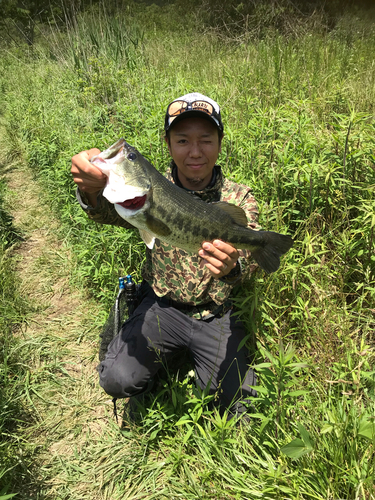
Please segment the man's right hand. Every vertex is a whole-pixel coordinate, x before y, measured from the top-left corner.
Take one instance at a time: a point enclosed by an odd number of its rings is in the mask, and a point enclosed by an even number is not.
[[[97,202],[96,201],[98,193],[106,186],[107,176],[102,173],[98,168],[89,162],[92,157],[99,154],[100,150],[96,148],[93,148],[89,150],[80,152],[80,153],[72,157],[72,164],[71,171],[74,181],[82,192],[84,192],[88,201],[91,206],[95,207]]]

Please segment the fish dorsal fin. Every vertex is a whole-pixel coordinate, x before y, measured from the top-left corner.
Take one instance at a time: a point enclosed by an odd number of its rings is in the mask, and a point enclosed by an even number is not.
[[[142,239],[148,248],[151,249],[154,247],[155,239],[155,237],[150,233],[144,230],[140,229],[139,228],[139,233]]]
[[[215,203],[214,203],[217,207],[226,212],[232,219],[238,225],[247,227],[248,222],[247,217],[245,211],[241,208],[233,204],[226,202],[220,201]]]
[[[166,236],[170,235],[171,231],[170,229],[165,223],[148,213],[147,215],[146,224],[152,233],[161,239]]]

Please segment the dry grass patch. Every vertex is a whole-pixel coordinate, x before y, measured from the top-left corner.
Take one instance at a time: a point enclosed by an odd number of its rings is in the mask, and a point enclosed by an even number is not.
[[[43,192],[29,170],[20,162],[13,162],[6,174],[9,187],[5,202],[14,219],[14,225],[22,231],[24,239],[12,253],[22,292],[34,305],[35,312],[17,333],[20,341],[17,347],[18,353],[29,369],[25,382],[25,396],[34,413],[35,421],[21,431],[33,451],[36,467],[30,484],[25,485],[19,498],[30,498],[30,492],[40,488],[41,498],[57,498],[53,485],[60,480],[48,478],[57,462],[67,464],[94,442],[100,441],[111,416],[112,407],[108,398],[99,387],[97,374],[98,326],[101,311],[97,303],[88,298],[85,290],[72,286],[71,271],[74,266],[74,257],[64,239],[58,222],[52,214]],[[42,495],[40,486],[47,482],[51,484]]]

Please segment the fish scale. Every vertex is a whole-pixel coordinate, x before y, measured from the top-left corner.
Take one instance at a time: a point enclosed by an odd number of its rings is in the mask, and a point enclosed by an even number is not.
[[[207,203],[195,196],[190,192],[175,185],[158,172],[135,148],[126,143],[125,139],[120,139],[108,149],[92,159],[92,163],[102,170],[109,178],[103,194],[114,206],[119,215],[139,230],[141,236],[149,248],[153,248],[155,238],[185,251],[197,254],[204,241],[223,240],[238,249],[250,250],[253,257],[262,269],[269,273],[276,271],[280,265],[280,257],[292,247],[294,241],[290,236],[270,231],[255,231],[247,227],[246,213],[238,206],[223,202]]]

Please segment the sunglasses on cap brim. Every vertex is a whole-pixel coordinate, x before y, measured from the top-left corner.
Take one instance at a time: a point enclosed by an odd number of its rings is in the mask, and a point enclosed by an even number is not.
[[[173,102],[168,106],[167,111],[167,115],[170,120],[170,124],[178,116],[185,112],[190,111],[197,111],[206,113],[209,116],[215,117],[219,121],[220,121],[218,113],[214,109],[213,105],[205,101],[201,101],[187,102],[183,100],[178,100]]]

